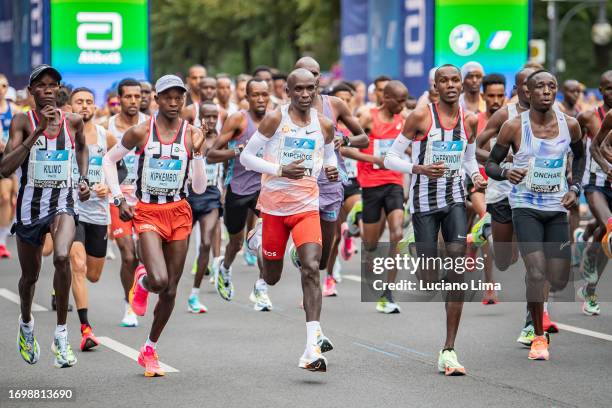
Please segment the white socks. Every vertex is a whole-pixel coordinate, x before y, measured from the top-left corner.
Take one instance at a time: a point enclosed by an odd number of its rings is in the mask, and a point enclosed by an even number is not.
[[[156,342],[151,341],[148,337],[145,343],[145,349],[148,346],[154,349],[156,348]]]
[[[311,321],[306,323],[307,337],[306,346],[306,350],[305,354],[311,356],[315,353],[315,349],[317,341],[317,337],[320,331],[320,321]]]
[[[543,307],[543,311],[546,313],[548,313],[548,310],[549,302],[544,302]]]
[[[57,325],[55,331],[55,337],[67,337],[67,327],[64,323],[64,325]]]
[[[219,266],[219,269],[224,280],[229,280],[227,279],[231,278],[231,271],[230,269],[226,269],[224,265],[224,260],[222,259]]]
[[[24,323],[20,314],[19,319],[19,323],[23,331],[30,333],[33,331],[34,324],[34,320],[33,316],[28,323]]]
[[[264,279],[259,278],[256,282],[255,285],[256,289],[260,291],[267,291],[268,287],[267,284]]]
[[[195,288],[195,287],[191,289],[191,295],[193,296],[195,296],[193,295],[198,296],[200,292],[200,288]]]

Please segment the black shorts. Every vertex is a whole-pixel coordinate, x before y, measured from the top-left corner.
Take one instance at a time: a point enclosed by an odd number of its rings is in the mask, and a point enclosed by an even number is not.
[[[108,233],[107,235],[108,225],[100,225],[83,222],[79,222],[76,228],[75,242],[81,242],[84,246],[87,255],[98,258],[103,258],[106,256]]]
[[[361,193],[361,188],[356,178],[352,178],[348,180],[349,185],[344,185],[344,200],[354,195],[360,195]]]
[[[584,190],[585,196],[586,196],[591,193],[597,192],[602,194],[606,199],[608,204],[608,208],[612,211],[612,189],[609,188],[592,185],[586,185],[584,186]]]
[[[521,254],[524,256],[537,251],[544,251],[546,258],[570,258],[571,252],[568,217],[567,213],[559,211],[545,211],[528,208],[514,208],[512,212],[513,224]]]
[[[68,209],[64,209],[58,212],[46,216],[28,225],[25,225],[19,222],[15,223],[11,228],[11,232],[16,234],[19,239],[33,246],[41,246],[44,242],[45,235],[50,232],[50,227],[56,217],[63,214],[67,214],[73,217],[76,225],[78,225],[78,217],[75,213],[74,209],[70,208]]]
[[[386,215],[390,214],[394,210],[403,210],[403,204],[404,200],[403,193],[403,187],[397,184],[386,184],[381,186],[362,188],[363,213],[362,216],[363,223],[376,223],[380,220],[381,210],[383,208]]]
[[[466,208],[464,204],[453,204],[441,209],[420,213],[416,213],[412,214],[412,219],[417,249],[417,253],[429,256],[437,256],[437,249],[438,235],[441,230],[445,243],[458,243],[466,245],[467,229]]]
[[[187,200],[192,210],[193,220],[192,218],[193,225],[202,217],[210,213],[215,209],[219,209],[219,216],[222,216],[221,194],[217,186],[208,186],[203,194],[194,194],[191,190]]]
[[[490,214],[493,221],[500,224],[507,224],[512,223],[512,210],[507,197],[499,202],[487,204],[487,212]]]
[[[229,186],[228,184],[225,199],[225,212],[224,223],[229,234],[232,235],[239,233],[245,228],[249,208],[259,217],[259,212],[256,208],[259,195],[259,191],[249,195],[239,195],[232,193],[230,184]]]

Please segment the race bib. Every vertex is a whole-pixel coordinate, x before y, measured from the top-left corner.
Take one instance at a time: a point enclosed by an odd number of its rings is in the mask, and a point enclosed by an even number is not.
[[[463,140],[458,140],[456,141],[431,141],[427,144],[424,165],[430,165],[439,162],[443,162],[446,168],[443,177],[448,178],[460,177],[464,151]]]
[[[545,193],[549,193],[560,192],[564,188],[565,172],[566,167],[564,158],[552,159],[548,159],[532,157],[529,162],[528,171],[526,178],[526,185],[528,189],[534,192]]]
[[[374,139],[374,157],[384,158],[391,147],[395,139]],[[377,164],[373,164],[373,169],[381,169]]]
[[[209,164],[207,163],[205,168],[206,170],[207,182],[207,186],[213,186],[217,185],[217,181],[219,176],[219,167],[220,167],[218,163],[213,164]]]
[[[296,160],[305,159],[301,164],[305,169],[305,176],[312,176],[314,167],[314,158],[316,143],[315,139],[292,137],[288,136],[283,139],[280,151],[280,161],[281,166],[288,165]]]
[[[40,188],[64,188],[69,187],[71,180],[72,165],[71,150],[55,150],[51,151],[38,149],[32,152],[33,159],[30,159],[30,169],[28,179],[28,186]]]
[[[136,183],[137,177],[138,162],[137,157],[133,152],[129,152],[124,158],[124,162],[126,166],[128,172],[126,177],[121,184],[124,185],[131,185]]]
[[[151,195],[162,196],[172,196],[178,194],[183,182],[185,171],[182,160],[172,159],[160,159],[148,157],[145,162],[143,173],[143,191]]]
[[[344,158],[345,167],[347,175],[349,179],[358,177],[357,176],[357,161],[353,159],[348,158]]]
[[[89,159],[88,174],[88,178],[91,185],[102,183],[103,178],[102,163],[102,156],[90,156]]]

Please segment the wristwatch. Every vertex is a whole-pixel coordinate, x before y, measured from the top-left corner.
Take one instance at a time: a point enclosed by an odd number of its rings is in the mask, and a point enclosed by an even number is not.
[[[573,183],[569,188],[569,190],[575,192],[577,196],[580,196],[581,188],[581,187],[580,183]]]
[[[350,138],[348,136],[344,135],[343,134],[342,139],[344,143],[344,146],[349,147],[351,146]]]
[[[83,182],[87,184],[88,185],[89,185],[89,181],[87,177],[85,176],[80,176],[79,179],[79,184],[83,183]]]
[[[121,203],[125,200],[125,197],[123,195],[120,195],[113,197],[112,202],[113,205],[117,207],[120,207]]]

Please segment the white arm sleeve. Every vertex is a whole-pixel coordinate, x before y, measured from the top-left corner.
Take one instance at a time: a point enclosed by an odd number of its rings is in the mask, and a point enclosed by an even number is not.
[[[207,178],[205,168],[205,162],[204,158],[200,156],[193,159],[192,162],[192,166],[191,183],[193,191],[197,194],[202,194],[205,192],[207,185]]]
[[[413,164],[410,156],[406,154],[406,150],[411,145],[411,141],[403,135],[400,134],[395,140],[393,144],[385,156],[384,165],[386,169],[412,174]]]
[[[471,143],[468,143],[466,149],[463,162],[463,168],[467,174],[472,180],[476,174],[480,174],[479,171],[478,163],[475,156],[476,146],[475,142]]]
[[[118,179],[116,164],[118,162],[130,152],[130,150],[123,146],[122,143],[117,143],[112,149],[107,152],[103,158],[102,165],[106,182],[110,189],[112,196],[114,197],[121,194],[121,191]]]
[[[337,157],[335,153],[334,143],[332,142],[331,142],[324,145],[324,153],[323,166],[325,167],[329,167],[329,166],[338,168],[337,167]]]
[[[264,148],[266,144],[270,139],[261,134],[259,131],[256,131],[250,139],[239,157],[241,163],[246,169],[264,174],[277,175],[280,167],[280,165],[275,163],[270,162],[262,158],[257,157],[257,153],[260,149]]]

